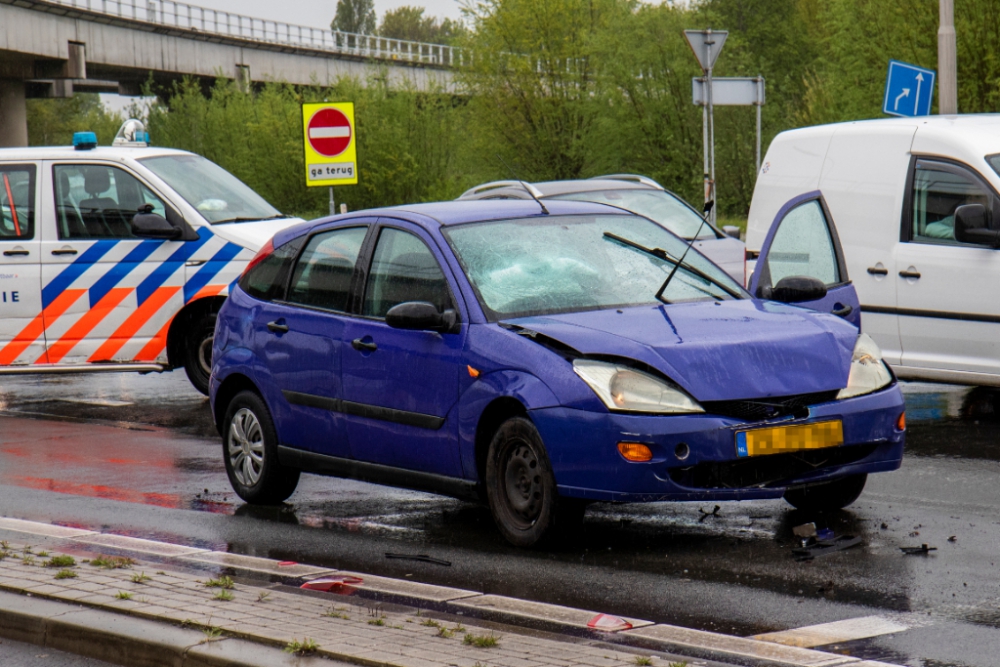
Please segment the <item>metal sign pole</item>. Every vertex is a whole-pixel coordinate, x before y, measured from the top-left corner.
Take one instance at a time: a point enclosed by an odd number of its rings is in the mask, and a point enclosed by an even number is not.
[[[757,80],[756,119],[756,173],[759,174],[761,166],[761,121],[763,97],[763,77],[758,74]]]
[[[708,28],[706,43],[709,66],[706,71],[707,104],[710,159],[710,179],[711,199],[714,203],[710,215],[710,221],[714,225],[716,221],[716,213],[718,209],[715,169],[714,121],[714,113],[712,89],[712,47],[715,41],[711,39],[712,30]]]
[[[333,186],[329,186],[329,215],[333,216],[336,214],[336,210],[334,196]]]

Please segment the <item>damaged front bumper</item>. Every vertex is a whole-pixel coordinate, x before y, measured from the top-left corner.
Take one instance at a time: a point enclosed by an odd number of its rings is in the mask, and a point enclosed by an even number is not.
[[[674,500],[729,500],[779,498],[788,487],[820,482],[852,474],[881,472],[897,469],[901,463],[906,432],[896,428],[904,407],[902,395],[896,383],[878,392],[845,400],[830,400],[805,407],[789,417],[760,422],[710,414],[688,415],[639,415],[584,411],[559,407],[534,410],[529,413],[545,443],[561,495],[602,501],[639,502]],[[736,432],[760,426],[803,424],[840,419],[843,429],[843,445],[762,456],[740,457],[737,452]],[[618,442],[635,442],[647,445],[653,453],[652,461],[638,463],[626,461],[618,452]]]

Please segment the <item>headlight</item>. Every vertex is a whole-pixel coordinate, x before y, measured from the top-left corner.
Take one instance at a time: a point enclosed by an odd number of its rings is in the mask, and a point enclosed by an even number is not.
[[[584,359],[578,359],[573,362],[574,371],[587,383],[610,410],[655,413],[703,413],[704,409],[683,391],[652,375],[623,365]]]
[[[892,376],[888,368],[883,361],[881,352],[876,343],[866,334],[859,334],[853,353],[847,387],[841,390],[837,396],[838,400],[871,393],[886,386],[892,382]]]

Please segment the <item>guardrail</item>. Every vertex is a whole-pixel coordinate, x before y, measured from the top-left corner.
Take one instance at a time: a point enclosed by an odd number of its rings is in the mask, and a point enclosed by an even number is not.
[[[277,45],[303,48],[361,57],[455,67],[463,65],[462,50],[451,46],[395,39],[377,36],[343,32],[279,22],[167,0],[47,0],[52,4],[162,26]]]

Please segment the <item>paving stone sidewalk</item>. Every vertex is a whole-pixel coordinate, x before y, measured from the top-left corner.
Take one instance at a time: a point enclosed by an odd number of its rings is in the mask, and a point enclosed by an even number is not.
[[[654,654],[593,641],[557,639],[479,626],[474,622],[460,624],[431,617],[415,609],[380,604],[349,596],[329,594],[327,599],[234,582],[230,578],[165,569],[163,565],[95,553],[90,559],[42,550],[28,542],[0,542],[0,589],[203,630],[206,644],[228,636],[260,643],[364,665],[394,667],[624,667],[649,664],[674,667],[703,665],[700,661],[674,662]]]

